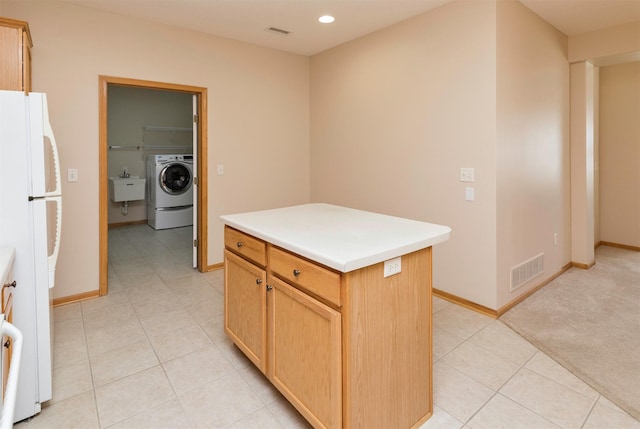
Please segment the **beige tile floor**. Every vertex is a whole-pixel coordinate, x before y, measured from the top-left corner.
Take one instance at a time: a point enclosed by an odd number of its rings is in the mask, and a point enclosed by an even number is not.
[[[145,224],[109,230],[109,295],[100,298],[54,308],[54,397],[38,416],[15,426],[19,429],[46,428],[308,428],[306,422],[230,342],[223,333],[223,286],[222,271],[201,274],[190,267],[191,228],[154,231]],[[640,428],[640,424],[500,322],[434,297],[434,415],[421,429],[444,428],[458,429],[533,428]]]

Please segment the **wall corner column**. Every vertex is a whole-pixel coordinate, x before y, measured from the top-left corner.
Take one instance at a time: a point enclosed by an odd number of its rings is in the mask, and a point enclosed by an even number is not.
[[[595,218],[594,195],[595,190],[594,171],[594,66],[590,63],[584,61],[571,64],[570,72],[571,84],[571,137],[570,141],[571,157],[571,261],[578,266],[590,267],[595,261]]]

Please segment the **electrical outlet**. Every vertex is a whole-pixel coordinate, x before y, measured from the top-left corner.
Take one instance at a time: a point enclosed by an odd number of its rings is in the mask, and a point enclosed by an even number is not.
[[[474,182],[475,180],[475,175],[474,168],[461,168],[460,171],[460,181],[463,182]]]
[[[217,167],[217,175],[224,175],[224,165],[222,164],[218,164]]]
[[[78,170],[76,169],[68,169],[68,174],[67,181],[70,182],[77,182],[78,180]]]
[[[401,257],[397,257],[386,261],[384,261],[384,276],[385,278],[401,272]]]

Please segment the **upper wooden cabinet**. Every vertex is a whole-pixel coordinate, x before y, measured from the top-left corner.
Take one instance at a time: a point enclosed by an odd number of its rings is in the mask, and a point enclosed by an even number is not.
[[[27,22],[6,18],[0,17],[0,63],[2,63],[0,70],[0,90],[11,90],[31,92],[31,54],[32,40]]]

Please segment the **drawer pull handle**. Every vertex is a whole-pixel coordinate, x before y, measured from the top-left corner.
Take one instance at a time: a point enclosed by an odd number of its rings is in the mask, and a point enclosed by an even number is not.
[[[260,285],[263,281],[262,279],[256,279],[256,284]]]
[[[11,340],[9,339],[7,339],[5,343],[4,342],[3,346],[8,349],[9,348],[11,344]]]
[[[297,269],[294,269],[293,271],[293,275],[296,277],[300,275],[301,271]]]
[[[236,243],[237,247],[240,248],[245,245],[244,244],[244,243],[240,241]]]
[[[266,289],[267,291],[271,291],[273,288],[273,286],[267,284]]]
[[[14,280],[13,282],[5,284],[4,287],[13,287],[15,288],[17,284],[18,283]]]

